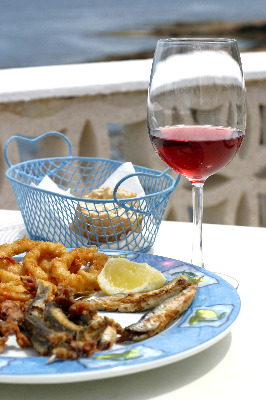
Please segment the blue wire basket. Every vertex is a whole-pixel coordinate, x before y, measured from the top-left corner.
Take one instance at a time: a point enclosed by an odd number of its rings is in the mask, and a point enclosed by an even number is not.
[[[56,242],[60,242],[69,248],[75,247],[96,245],[98,248],[145,252],[150,250],[154,242],[170,196],[180,180],[180,175],[176,180],[167,173],[169,168],[162,172],[134,165],[135,173],[126,176],[117,183],[113,191],[113,198],[105,200],[85,197],[95,189],[99,189],[106,180],[122,163],[108,159],[77,157],[72,157],[72,146],[68,138],[57,132],[49,132],[36,138],[32,139],[21,136],[13,136],[6,143],[4,151],[5,159],[9,167],[6,173],[6,178],[10,181],[30,239]],[[25,161],[12,166],[8,157],[8,148],[11,141],[15,140],[33,144],[50,135],[59,136],[68,144],[69,153],[68,157],[47,158]],[[126,180],[136,175],[145,192],[145,196],[128,198],[119,198],[119,186]],[[67,192],[58,193],[38,187],[41,181],[48,176],[58,188]]]

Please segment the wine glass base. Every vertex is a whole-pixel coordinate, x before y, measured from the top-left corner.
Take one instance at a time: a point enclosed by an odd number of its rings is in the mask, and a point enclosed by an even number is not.
[[[229,283],[235,290],[237,290],[239,286],[239,283],[236,278],[233,277],[229,275],[223,273],[217,272],[210,270],[210,271],[219,276]],[[198,266],[203,269],[205,269],[204,263],[193,263],[193,260],[191,260],[191,264],[194,265]]]
[[[214,272],[214,273],[222,278],[226,281],[233,286],[233,288],[237,290],[239,286],[239,282],[236,279],[229,275],[217,272]]]

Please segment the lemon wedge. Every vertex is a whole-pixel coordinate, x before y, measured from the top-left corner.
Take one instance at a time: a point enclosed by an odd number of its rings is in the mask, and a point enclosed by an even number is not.
[[[145,263],[141,263],[133,262],[129,260],[121,258],[109,258],[101,272],[98,276],[98,283],[101,289],[102,290],[109,295],[125,293],[139,293],[157,289],[164,285],[166,279],[161,272]]]

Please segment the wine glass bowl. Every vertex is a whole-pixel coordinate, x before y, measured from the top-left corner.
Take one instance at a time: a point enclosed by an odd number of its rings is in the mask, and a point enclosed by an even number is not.
[[[245,132],[246,119],[245,100],[245,87],[240,57],[237,42],[233,39],[185,39],[163,39],[158,41],[154,56],[148,94],[148,126],[150,138],[154,149],[166,164],[185,177],[192,183],[193,191],[193,218],[194,226],[192,263],[203,267],[202,242],[202,232],[203,186],[206,179],[220,170],[230,163],[237,153],[242,143]]]

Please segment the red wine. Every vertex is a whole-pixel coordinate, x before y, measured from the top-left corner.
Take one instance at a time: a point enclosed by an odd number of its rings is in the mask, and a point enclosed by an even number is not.
[[[155,150],[164,162],[174,170],[187,177],[192,183],[197,182],[204,182],[207,177],[219,171],[233,159],[239,149],[243,140],[243,132],[229,128],[210,126],[174,126],[172,127],[166,127],[150,132],[150,137]]]

